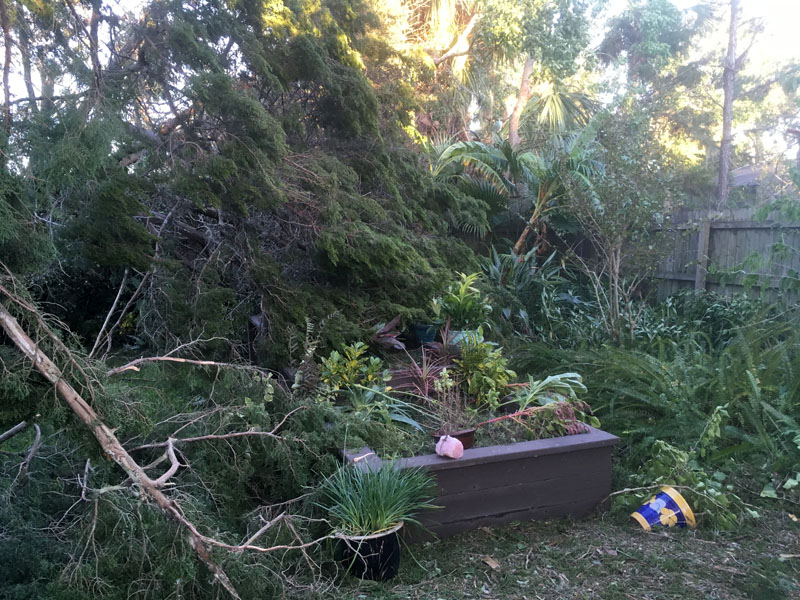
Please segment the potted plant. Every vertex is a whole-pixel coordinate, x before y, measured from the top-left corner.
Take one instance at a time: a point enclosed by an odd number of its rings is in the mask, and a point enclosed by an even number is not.
[[[459,281],[457,285],[451,285],[443,295],[434,299],[432,303],[433,312],[440,323],[449,322],[451,330],[452,342],[457,342],[486,322],[492,309],[480,291],[475,286],[480,274],[476,273],[469,274],[459,273]]]
[[[382,463],[379,468],[370,468],[367,462],[341,467],[324,481],[314,504],[326,512],[337,538],[334,547],[335,558],[353,575],[361,578],[384,581],[394,577],[398,571],[400,559],[400,531],[406,524],[418,524],[416,516],[423,509],[436,508],[431,502],[436,492],[435,483],[428,473],[421,469],[397,469],[393,463]]]

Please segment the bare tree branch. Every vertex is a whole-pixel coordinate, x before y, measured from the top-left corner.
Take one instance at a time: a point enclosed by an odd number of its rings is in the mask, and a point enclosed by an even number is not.
[[[104,333],[105,329],[107,326],[111,317],[116,309],[128,278],[129,270],[126,266],[123,277],[115,298],[110,309],[107,314],[98,334],[93,346],[89,353],[89,357],[93,356],[93,355],[100,343]]]
[[[259,431],[253,428],[242,432],[236,432],[225,434],[210,434],[199,436],[184,438],[174,438],[170,437],[167,441],[141,445],[131,449],[132,453],[140,450],[165,447],[169,448],[177,444],[181,444],[192,443],[202,441],[213,441],[238,438],[243,437],[269,437],[279,439],[286,439],[276,434],[289,418],[295,413],[307,407],[300,406],[287,413],[279,423],[270,431]]]
[[[16,479],[24,479],[26,476],[31,463],[40,445],[41,439],[41,431],[39,425],[34,423],[35,435],[34,441],[26,457],[20,466]]]
[[[139,371],[139,365],[150,362],[173,362],[191,364],[201,366],[209,366],[258,372],[266,374],[268,370],[256,366],[204,360],[187,359],[165,355],[154,357],[143,357],[132,361],[124,365],[109,370],[105,375],[110,376],[131,370]]]
[[[0,445],[4,442],[17,434],[23,430],[27,427],[27,421],[22,421],[7,431],[0,435]]]
[[[170,468],[160,477],[152,482],[155,487],[161,487],[166,484],[171,477],[176,473],[181,465],[176,456],[174,446],[174,440],[170,437],[166,443],[167,450],[166,454],[170,461]]]
[[[482,16],[481,13],[474,13],[462,32],[459,35],[455,42],[443,55],[438,58],[434,59],[434,64],[437,66],[449,59],[468,54],[470,49],[470,38],[475,26]]]

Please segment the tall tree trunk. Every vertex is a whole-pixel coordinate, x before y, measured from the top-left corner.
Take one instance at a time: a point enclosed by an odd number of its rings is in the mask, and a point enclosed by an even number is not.
[[[92,11],[90,19],[89,38],[91,57],[95,83],[95,87],[99,97],[102,80],[102,69],[99,57],[99,42],[98,33],[100,17],[101,0],[92,0]]]
[[[464,29],[459,35],[455,42],[443,55],[438,58],[434,59],[434,64],[437,66],[443,62],[452,58],[466,55],[470,49],[470,38],[474,30],[475,26],[482,16],[481,13],[474,13]]]
[[[7,135],[10,133],[11,125],[10,92],[9,77],[11,62],[12,45],[7,0],[0,0],[0,25],[2,28],[4,44],[3,85],[4,94],[3,117],[3,126]]]
[[[727,203],[728,197],[730,161],[732,146],[732,125],[734,96],[735,92],[734,87],[737,68],[737,59],[736,55],[738,20],[739,16],[739,0],[730,0],[730,8],[731,12],[728,45],[723,74],[723,90],[724,96],[722,134],[720,149],[716,195],[716,207],[721,208]]]
[[[36,92],[33,85],[32,74],[32,67],[30,49],[30,41],[26,30],[27,24],[22,22],[18,31],[19,39],[19,46],[23,71],[23,78],[27,93],[30,100],[30,109],[37,113],[38,106],[35,100],[36,96]]]
[[[517,149],[520,143],[519,130],[519,126],[522,113],[530,97],[530,92],[531,84],[530,79],[533,71],[534,63],[533,57],[528,56],[525,63],[522,74],[516,103],[509,120],[509,142],[513,149]]]
[[[40,111],[45,115],[51,115],[55,109],[53,98],[55,91],[55,81],[53,76],[50,72],[46,54],[43,49],[39,48],[37,52],[36,57],[37,68],[39,72],[40,82],[40,94],[41,98]]]
[[[537,229],[538,223],[538,212],[536,208],[543,200],[542,196],[543,190],[541,184],[538,188],[537,201],[532,210],[532,214],[515,244],[513,248],[513,255],[520,256],[525,253],[527,242],[529,235]]]

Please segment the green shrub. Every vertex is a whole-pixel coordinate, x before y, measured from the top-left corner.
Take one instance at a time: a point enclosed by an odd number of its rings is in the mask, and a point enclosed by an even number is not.
[[[344,346],[341,352],[335,350],[330,353],[329,358],[322,358],[322,380],[332,392],[358,385],[367,387],[378,386],[383,387],[391,379],[388,370],[384,368],[383,362],[380,358],[367,355],[368,347],[362,342],[357,342],[351,345]]]
[[[442,323],[449,321],[451,328],[456,330],[467,329],[474,329],[485,324],[492,308],[476,285],[480,274],[476,273],[469,274],[459,273],[459,282],[455,285],[451,285],[443,295],[434,299],[432,304],[435,317]]]
[[[478,405],[496,409],[506,393],[507,384],[516,376],[515,372],[508,368],[508,362],[500,348],[489,342],[483,341],[480,329],[477,336],[468,335],[464,341],[459,344],[460,357],[455,359],[457,373],[462,381],[463,388],[470,400]]]

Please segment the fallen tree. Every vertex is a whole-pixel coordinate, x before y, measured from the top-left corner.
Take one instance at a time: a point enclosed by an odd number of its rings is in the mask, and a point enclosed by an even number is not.
[[[242,544],[231,544],[201,533],[196,524],[189,520],[176,500],[167,496],[162,489],[182,466],[176,454],[176,446],[185,443],[254,436],[280,439],[278,432],[297,409],[289,413],[270,431],[246,431],[181,439],[170,436],[165,442],[145,445],[135,449],[152,448],[166,448],[163,458],[143,468],[129,453],[115,434],[115,430],[108,426],[97,412],[66,378],[63,372],[28,334],[7,307],[0,303],[0,328],[40,374],[54,387],[58,395],[92,434],[108,458],[121,467],[127,476],[130,487],[138,488],[169,520],[176,522],[184,529],[197,556],[213,574],[216,581],[234,598],[241,598],[235,586],[223,569],[211,556],[211,549],[218,548],[235,553],[247,551],[261,553],[292,550],[303,551],[331,537],[330,535],[304,542],[291,523],[291,515],[284,511],[268,521]],[[29,313],[38,325],[46,331],[48,339],[58,340],[57,336],[49,329],[42,316],[35,307],[0,284],[0,292],[11,304]],[[298,543],[267,546],[256,546],[257,539],[278,523],[285,523]],[[161,463],[166,457],[170,467],[160,476],[152,479],[145,470]],[[39,443],[40,432],[37,426],[37,439],[23,466],[27,469]],[[2,435],[7,439],[22,430],[27,425],[23,422]],[[58,345],[61,351],[69,352],[60,341]],[[70,355],[70,361],[77,364],[77,360]]]

